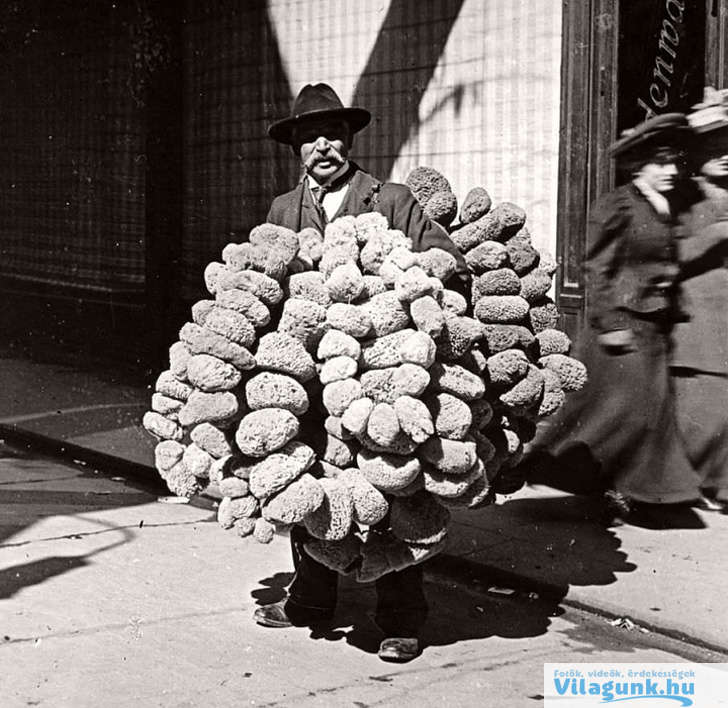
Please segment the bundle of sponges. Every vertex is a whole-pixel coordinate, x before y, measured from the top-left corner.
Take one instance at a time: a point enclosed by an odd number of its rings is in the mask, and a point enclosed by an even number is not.
[[[471,419],[485,391],[482,379],[457,363],[483,334],[483,326],[466,315],[466,298],[443,286],[457,268],[453,256],[437,249],[416,255],[404,233],[390,229],[384,216],[374,212],[333,221],[322,235],[309,228],[298,234],[267,224],[252,230],[249,243],[227,245],[222,261],[206,267],[205,282],[216,300],[199,302],[170,352],[170,371],[160,376],[159,393],[175,403],[147,415],[144,424],[162,440],[157,449],[157,468],[176,493],[191,495],[209,480],[217,484],[223,496],[218,515],[221,525],[269,541],[275,528],[302,523],[316,540],[311,553],[342,572],[356,570],[363,580],[423,560],[443,547],[448,515],[444,505],[478,506],[492,498]],[[231,405],[225,409],[207,397],[183,415],[187,403],[200,394],[227,398]],[[377,529],[362,540],[359,531],[368,526]],[[482,443],[479,448],[490,454],[494,444]],[[158,424],[158,413],[170,429]],[[464,418],[453,425],[451,416]],[[190,364],[204,354],[204,362]]]
[[[441,193],[450,188],[447,180],[432,168],[418,167],[406,179],[422,207],[449,231],[452,239],[463,254],[472,274],[471,305],[473,314],[482,327],[482,336],[476,345],[463,354],[458,363],[482,378],[486,385],[485,403],[490,405],[479,425],[488,439],[486,444],[482,432],[472,433],[496,490],[510,493],[520,485],[508,477],[507,471],[519,461],[524,445],[534,436],[536,420],[555,413],[563,403],[568,392],[580,390],[586,382],[586,370],[582,363],[568,355],[571,344],[568,336],[558,329],[559,313],[549,294],[557,265],[551,257],[540,253],[533,245],[525,224],[526,214],[522,208],[505,201],[491,208],[491,199],[485,189],[477,187],[467,194],[460,210],[460,222],[453,226],[454,214],[447,204],[455,201],[454,195],[449,201]]]

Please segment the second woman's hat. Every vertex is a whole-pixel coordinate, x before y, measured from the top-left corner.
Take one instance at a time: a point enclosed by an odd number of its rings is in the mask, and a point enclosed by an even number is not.
[[[704,98],[702,102],[693,106],[693,110],[687,117],[690,125],[694,132],[692,150],[694,161],[701,164],[711,159],[728,154],[728,89],[718,90],[707,86],[704,91]]]

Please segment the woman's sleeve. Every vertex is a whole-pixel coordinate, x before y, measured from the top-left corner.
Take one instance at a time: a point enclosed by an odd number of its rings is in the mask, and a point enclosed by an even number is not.
[[[687,231],[679,241],[680,279],[687,280],[703,273],[723,266],[725,260],[728,256],[728,219],[714,222],[707,226],[701,225],[700,220],[696,219],[687,225]]]
[[[618,294],[615,290],[615,278],[619,269],[624,245],[625,230],[630,220],[629,205],[613,194],[609,194],[602,200],[596,203],[588,223],[587,248],[585,267],[587,298],[587,310],[592,326],[600,332],[605,332],[629,328],[629,320],[627,314],[617,308]]]

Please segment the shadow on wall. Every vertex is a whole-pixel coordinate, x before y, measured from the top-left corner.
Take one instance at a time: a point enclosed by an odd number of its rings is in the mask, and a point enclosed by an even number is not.
[[[381,178],[388,178],[403,147],[420,126],[419,111],[421,102],[445,48],[448,39],[465,0],[445,0],[438,4],[439,13],[438,22],[428,22],[424,38],[423,25],[412,22],[423,11],[419,0],[392,0],[368,60],[354,92],[352,103],[369,109],[373,115],[372,124],[359,141],[358,152],[372,156],[364,163]],[[440,103],[462,100],[463,89],[457,87]]]

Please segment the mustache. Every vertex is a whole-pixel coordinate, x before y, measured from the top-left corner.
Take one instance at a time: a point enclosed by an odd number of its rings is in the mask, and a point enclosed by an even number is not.
[[[330,146],[324,153],[316,150],[308,157],[304,163],[304,167],[308,170],[312,169],[318,162],[326,160],[338,163],[339,165],[343,165],[346,159],[334,148]]]

